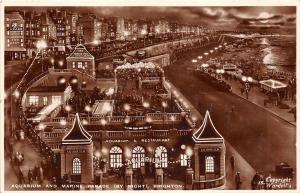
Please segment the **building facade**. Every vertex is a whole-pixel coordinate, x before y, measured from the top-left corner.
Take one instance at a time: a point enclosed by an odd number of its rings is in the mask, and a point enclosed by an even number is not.
[[[11,12],[13,13],[5,14],[5,58],[9,60],[21,60],[26,58],[25,39],[24,31],[25,21],[22,16],[19,12]]]
[[[67,69],[76,69],[84,73],[86,73],[94,77],[96,76],[95,69],[95,65],[94,56],[90,54],[82,44],[78,44],[80,45],[77,45],[72,53],[66,58],[67,62]]]

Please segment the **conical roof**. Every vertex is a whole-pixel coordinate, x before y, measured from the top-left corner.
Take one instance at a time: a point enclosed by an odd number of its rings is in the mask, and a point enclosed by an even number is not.
[[[199,128],[193,135],[193,139],[196,143],[213,142],[223,142],[224,139],[220,133],[218,132],[213,123],[210,116],[209,111],[206,111],[206,113],[202,124]]]
[[[92,137],[84,128],[81,123],[78,113],[76,113],[75,118],[73,122],[72,128],[70,130],[63,138],[62,141],[63,146],[65,144],[90,144],[92,141]]]

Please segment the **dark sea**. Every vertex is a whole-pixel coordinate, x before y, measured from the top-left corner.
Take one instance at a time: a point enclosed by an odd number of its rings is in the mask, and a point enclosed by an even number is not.
[[[291,72],[296,72],[296,36],[292,35],[286,35],[288,36],[272,37],[266,37],[260,38],[258,44],[263,47],[263,51],[265,52],[265,56],[263,59],[263,63],[267,65],[271,65],[274,66],[276,71]]]

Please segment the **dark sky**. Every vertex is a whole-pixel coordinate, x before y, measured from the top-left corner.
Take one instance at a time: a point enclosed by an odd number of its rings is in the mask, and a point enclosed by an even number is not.
[[[65,9],[82,13],[94,13],[100,16],[123,16],[131,18],[165,18],[172,21],[176,21],[182,23],[202,25],[219,29],[224,29],[224,30],[236,28],[242,28],[253,29],[262,27],[267,28],[296,28],[296,6],[260,6],[252,7],[254,6],[234,7],[161,7],[163,6],[155,7],[142,7],[65,7]],[[19,7],[6,8],[9,9],[27,9],[38,11],[42,11],[46,9],[46,7],[40,7],[36,8],[32,7],[29,8]]]

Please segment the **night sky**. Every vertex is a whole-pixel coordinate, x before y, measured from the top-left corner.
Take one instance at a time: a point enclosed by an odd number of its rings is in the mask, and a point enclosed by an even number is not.
[[[181,23],[201,25],[218,29],[230,30],[235,28],[240,29],[271,28],[288,28],[295,29],[296,25],[296,6],[259,6],[255,7],[251,6],[243,7],[165,7],[159,6],[161,7],[64,7],[67,9],[81,13],[94,13],[100,16],[106,17],[113,16],[121,16],[131,18],[162,18]],[[20,7],[12,7],[6,9],[11,10],[34,10],[38,12],[48,9],[45,7],[40,7],[36,9],[33,7],[28,8]]]

